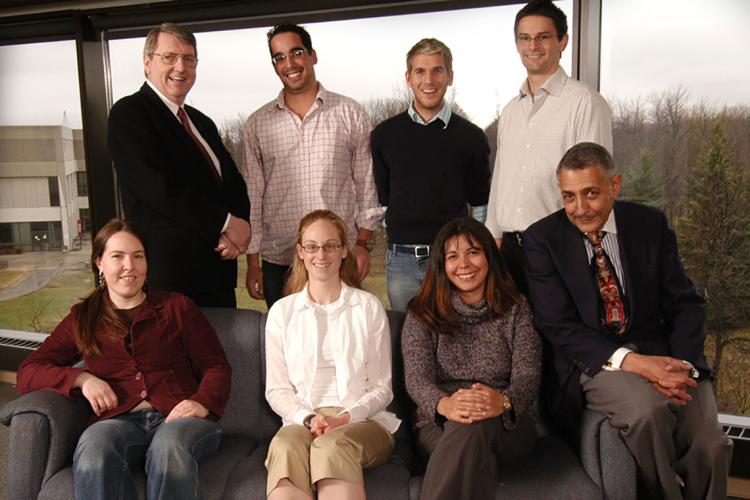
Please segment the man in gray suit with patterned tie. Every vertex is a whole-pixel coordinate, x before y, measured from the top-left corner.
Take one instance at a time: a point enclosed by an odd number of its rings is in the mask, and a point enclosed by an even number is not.
[[[593,143],[579,143],[567,151],[556,169],[564,208],[534,223],[525,233],[524,248],[530,296],[535,309],[535,325],[552,349],[546,389],[554,412],[563,427],[574,429],[584,406],[608,415],[636,460],[643,483],[656,497],[670,499],[697,498],[725,498],[731,449],[719,425],[709,369],[702,352],[705,338],[705,304],[684,271],[678,253],[675,235],[662,212],[650,207],[616,200],[623,180],[606,148]]]

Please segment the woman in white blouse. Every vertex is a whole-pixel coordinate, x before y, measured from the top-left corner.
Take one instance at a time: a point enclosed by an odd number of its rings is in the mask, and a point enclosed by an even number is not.
[[[401,421],[385,409],[392,399],[390,343],[387,317],[379,298],[360,289],[354,255],[349,251],[346,225],[338,216],[328,210],[317,210],[304,217],[298,228],[295,259],[285,289],[287,296],[275,303],[269,312],[266,328],[266,397],[272,409],[281,416],[283,425],[271,442],[266,462],[268,471],[267,494],[269,499],[311,499],[316,488],[318,499],[365,499],[362,470],[387,462],[393,447],[393,436]]]

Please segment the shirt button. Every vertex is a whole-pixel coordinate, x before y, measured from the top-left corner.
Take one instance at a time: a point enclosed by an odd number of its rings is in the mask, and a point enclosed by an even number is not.
[[[525,171],[527,170],[527,167],[526,166],[522,166],[522,170]]]
[[[532,145],[528,144],[526,145],[527,149],[531,147],[531,146]]]
[[[137,380],[141,380],[142,376],[142,373],[138,372],[135,377],[136,379]]]
[[[148,394],[146,390],[143,390],[142,392],[141,390],[140,397],[145,399]]]
[[[520,187],[520,191],[523,192],[524,191],[524,187]]]

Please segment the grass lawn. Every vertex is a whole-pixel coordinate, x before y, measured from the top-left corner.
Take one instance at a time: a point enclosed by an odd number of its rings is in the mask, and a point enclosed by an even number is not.
[[[50,332],[63,318],[70,310],[71,306],[81,298],[90,292],[93,286],[91,272],[75,271],[65,273],[50,281],[46,287],[35,292],[2,302],[2,308],[0,308],[0,328],[29,331]]]
[[[0,288],[5,288],[11,285],[19,279],[24,276],[25,272],[20,270],[2,270],[0,273]]]

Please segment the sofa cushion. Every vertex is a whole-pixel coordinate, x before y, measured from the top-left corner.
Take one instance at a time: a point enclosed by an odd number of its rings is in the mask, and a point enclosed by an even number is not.
[[[532,453],[528,458],[500,468],[495,499],[547,499],[551,500],[566,499],[575,500],[602,499],[601,492],[585,473],[577,457],[562,439],[554,436],[538,438]],[[415,500],[419,499],[423,475],[410,478],[410,499]]]
[[[224,435],[220,447],[215,455],[201,463],[199,467],[199,473],[202,491],[206,500],[222,500],[225,487],[233,470],[243,459],[251,454],[257,446],[257,442],[246,436],[232,435]],[[50,478],[44,485],[39,495],[38,500],[74,500],[74,488],[72,467],[66,467]],[[135,474],[137,491],[140,499],[145,500],[145,477],[142,464],[138,464],[138,470]]]

